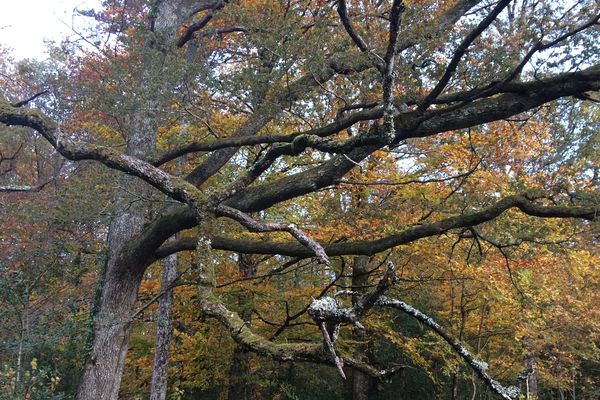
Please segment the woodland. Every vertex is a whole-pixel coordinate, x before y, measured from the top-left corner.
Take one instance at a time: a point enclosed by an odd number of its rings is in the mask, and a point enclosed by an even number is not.
[[[0,48],[0,399],[154,400],[369,399],[599,399],[600,384],[600,2],[593,0],[102,0],[95,9],[76,9],[73,16],[73,36],[48,45],[48,60],[14,60],[10,48]]]

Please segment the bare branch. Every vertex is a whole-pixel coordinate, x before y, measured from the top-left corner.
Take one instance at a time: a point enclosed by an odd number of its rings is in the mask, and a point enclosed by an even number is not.
[[[384,297],[380,297],[377,303],[378,306],[388,307],[397,309],[411,316],[430,328],[443,338],[465,361],[475,372],[484,383],[495,393],[506,400],[513,400],[517,398],[520,392],[518,388],[513,386],[507,387],[502,386],[499,382],[491,378],[487,372],[488,367],[487,363],[475,359],[467,349],[456,339],[431,318],[417,309],[399,300]]]
[[[369,53],[370,49],[364,40],[360,35],[354,28],[349,18],[347,11],[347,6],[345,0],[338,0],[338,4],[337,11],[340,17],[340,19],[345,29],[350,37],[360,50],[364,53]]]
[[[339,184],[355,185],[370,186],[396,186],[414,184],[418,184],[437,183],[446,182],[451,180],[463,178],[467,177],[475,172],[481,163],[481,158],[473,168],[463,173],[458,174],[442,178],[416,179],[412,179],[401,181],[377,180],[379,181],[361,181],[347,180],[343,179],[339,181]]]
[[[266,223],[258,221],[246,214],[234,208],[222,204],[217,207],[217,211],[223,215],[233,219],[237,221],[252,231],[257,232],[265,232],[284,231],[288,232],[293,236],[301,243],[314,252],[320,262],[324,264],[329,264],[329,260],[323,248],[319,243],[312,239],[293,224],[271,223]]]
[[[26,105],[30,102],[41,96],[45,95],[50,93],[49,90],[44,90],[42,91],[37,93],[24,100],[22,100],[12,104],[13,107],[18,108]]]
[[[42,183],[34,186],[28,185],[0,185],[0,192],[39,192],[47,185],[54,180],[52,179]]]
[[[446,69],[442,77],[438,83],[426,97],[418,108],[422,111],[426,110],[444,89],[455,71],[460,61],[468,48],[473,42],[496,18],[504,9],[509,4],[511,0],[500,0],[494,8],[478,25],[475,29],[466,36],[455,51],[453,56]]]
[[[340,375],[344,379],[346,379],[345,372],[344,374],[343,367],[344,364],[342,359],[337,355],[332,338],[330,336],[328,331],[326,327],[326,322],[320,322],[319,326],[324,338],[325,343],[327,348],[330,352],[334,360],[334,363]]]
[[[382,72],[383,88],[383,123],[382,132],[383,140],[388,144],[393,143],[395,138],[394,121],[396,110],[393,101],[394,97],[393,95],[394,73],[396,47],[398,40],[401,16],[404,10],[402,0],[394,0],[390,14],[389,38],[386,53],[384,57],[384,67]]]
[[[455,24],[458,20],[462,17],[473,7],[482,2],[482,0],[460,0],[455,2],[453,6],[440,15],[431,22],[432,29],[433,30],[425,34],[424,39],[428,40],[443,33],[451,30],[451,25]],[[397,51],[401,52],[415,46],[416,43],[413,35],[407,35],[407,37],[399,42],[397,46]]]
[[[181,48],[188,42],[193,39],[195,33],[200,30],[204,28],[210,21],[213,17],[216,10],[222,9],[227,1],[225,0],[214,0],[216,1],[205,2],[200,6],[196,7],[193,13],[195,14],[201,11],[208,10],[205,16],[199,20],[189,25],[182,34],[177,41],[177,47]]]

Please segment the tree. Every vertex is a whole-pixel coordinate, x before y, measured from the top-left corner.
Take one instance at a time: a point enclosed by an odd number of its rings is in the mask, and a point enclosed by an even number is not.
[[[199,292],[197,303],[204,315],[218,320],[234,340],[249,350],[281,360],[301,360],[335,365],[343,377],[345,365],[381,381],[399,371],[394,367],[382,370],[335,347],[340,324],[350,324],[361,330],[361,321],[373,308],[388,307],[409,315],[433,330],[452,347],[492,391],[507,399],[515,394],[490,377],[485,364],[474,357],[449,331],[403,301],[386,296],[396,281],[396,269],[391,263],[370,291],[356,297],[347,307],[327,295],[314,301],[306,310],[322,334],[323,343],[282,343],[259,335],[219,297],[215,279],[229,252],[316,259],[324,276],[331,272],[332,258],[347,255],[369,256],[425,239],[470,233],[473,242],[486,235],[479,231],[513,210],[530,217],[568,219],[585,232],[593,228],[599,205],[597,194],[597,164],[581,150],[583,130],[558,119],[562,110],[582,107],[578,101],[563,104],[563,99],[593,100],[593,92],[600,89],[600,70],[597,34],[598,5],[584,1],[569,9],[551,2],[538,3],[501,1],[400,2],[279,2],[183,1],[138,3],[126,12],[110,3],[101,19],[108,31],[119,36],[108,55],[92,56],[75,70],[97,72],[106,98],[73,97],[73,114],[96,107],[98,120],[106,121],[123,138],[103,138],[58,124],[54,117],[25,106],[31,101],[0,99],[0,123],[34,129],[61,155],[74,163],[92,159],[122,173],[115,202],[121,208],[113,219],[108,236],[109,253],[100,304],[95,320],[93,349],[81,381],[78,399],[117,398],[137,295],[145,271],[153,262],[181,251],[195,251]],[[468,177],[479,165],[472,162],[469,172],[423,159],[416,150],[421,144],[443,149],[445,139],[465,136],[473,128],[485,132],[522,123],[521,132],[509,132],[527,140],[526,128],[541,121],[551,125],[565,145],[563,155],[575,154],[574,173],[563,180],[537,186],[524,182],[484,191],[476,184],[454,190],[448,198],[419,219],[404,212],[402,206],[386,210],[389,221],[401,226],[369,224],[375,200],[383,191],[366,192],[359,200],[372,206],[345,214],[361,231],[346,237],[343,225],[327,237],[318,228],[326,225],[310,211],[330,195],[345,209],[353,190],[375,175],[377,186],[399,176],[420,183]],[[160,193],[174,203],[159,210],[134,196],[145,200]],[[168,163],[185,156],[185,164],[173,170]],[[190,228],[195,233],[167,242],[169,238]],[[127,16],[116,30],[114,13]],[[182,48],[197,52],[186,63]],[[531,169],[521,173],[542,174],[546,171]],[[179,125],[193,125],[186,135]],[[240,232],[237,223],[252,233]],[[253,160],[248,168],[240,160]]]

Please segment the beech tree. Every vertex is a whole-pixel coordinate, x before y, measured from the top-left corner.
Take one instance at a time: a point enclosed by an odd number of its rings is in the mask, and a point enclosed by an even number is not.
[[[415,319],[439,336],[492,392],[506,400],[519,396],[510,382],[499,383],[490,373],[487,362],[471,351],[450,330],[394,294],[398,267],[393,260],[382,264],[367,291],[359,276],[353,276],[352,289],[307,300],[305,311],[321,338],[313,342],[285,342],[262,335],[220,295],[217,285],[221,265],[233,255],[271,255],[282,270],[303,259],[313,259],[326,274],[336,257],[356,256],[356,271],[365,270],[365,257],[450,236],[479,242],[487,237],[482,230],[509,212],[541,219],[562,219],[593,236],[599,210],[597,158],[581,151],[585,124],[593,124],[592,117],[572,125],[564,110],[576,110],[595,101],[600,85],[599,37],[600,6],[592,0],[563,5],[554,2],[453,0],[439,2],[367,1],[157,1],[124,3],[107,1],[103,12],[82,12],[98,21],[96,52],[66,59],[73,79],[87,75],[87,83],[67,93],[29,93],[19,98],[7,90],[0,99],[0,122],[7,127],[27,127],[40,134],[55,151],[74,164],[92,161],[119,172],[114,214],[106,240],[109,249],[97,313],[94,318],[93,345],[80,381],[77,399],[117,399],[140,285],[149,266],[178,252],[193,252],[198,291],[197,310],[221,325],[242,349],[283,361],[304,361],[334,366],[343,380],[354,369],[356,399],[364,398],[369,380],[385,381],[401,371],[402,365],[376,366],[360,350],[352,354],[336,346],[341,326],[350,326],[363,338],[369,334],[361,322],[377,309],[389,309]],[[340,207],[357,222],[370,219],[365,208],[350,206],[355,188],[390,186],[401,193],[399,181],[419,183],[467,180],[482,164],[475,161],[465,169],[421,159],[418,146],[444,146],[445,137],[469,137],[474,129],[484,136],[491,130],[507,125],[506,134],[527,142],[529,128],[545,122],[565,146],[548,150],[571,160],[575,172],[567,178],[534,185],[526,181],[490,192],[473,185],[455,188],[446,200],[419,217],[402,208],[386,211],[389,224],[362,230],[362,234],[347,238],[342,227],[327,236],[318,230],[324,223],[312,212],[322,195],[335,194]],[[65,120],[35,105],[52,95],[69,105],[69,116]],[[377,192],[360,196],[371,212]],[[107,127],[109,135],[92,127],[90,120]],[[422,162],[437,166],[423,171],[414,168]],[[3,191],[24,189],[11,183],[1,187]],[[543,174],[533,168],[519,174]],[[525,229],[532,219],[518,219]],[[167,204],[157,209],[155,198]]]

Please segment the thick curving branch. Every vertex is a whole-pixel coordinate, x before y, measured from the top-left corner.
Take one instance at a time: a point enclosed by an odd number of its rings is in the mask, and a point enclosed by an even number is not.
[[[280,361],[308,361],[331,365],[335,365],[335,361],[322,344],[310,343],[278,343],[267,339],[253,332],[247,324],[240,318],[238,314],[230,310],[211,293],[201,293],[200,305],[202,312],[209,317],[217,319],[233,339],[255,353],[271,357]],[[404,366],[397,366],[384,370],[380,370],[366,363],[343,354],[339,355],[341,361],[346,365],[359,370],[380,381],[386,380],[398,373]]]
[[[197,201],[201,193],[191,184],[182,179],[167,173],[138,158],[122,153],[111,148],[72,140],[68,137],[64,137],[54,122],[49,118],[37,110],[16,108],[4,99],[0,98],[0,122],[8,126],[15,125],[29,127],[37,131],[62,155],[67,159],[72,161],[89,160],[99,161],[110,168],[138,177],[174,199],[191,204]]]
[[[401,245],[405,245],[424,238],[440,235],[454,229],[473,227],[493,220],[511,208],[516,208],[526,215],[544,218],[571,218],[587,220],[595,220],[600,218],[600,205],[572,207],[562,206],[546,206],[538,204],[522,195],[505,197],[493,205],[481,211],[448,218],[436,222],[413,226],[393,235],[374,240],[365,240],[326,244],[321,244],[325,252],[329,257],[344,255],[373,255]],[[315,254],[305,247],[295,242],[258,241],[217,237],[212,237],[211,242],[214,249],[254,254],[275,254],[296,257],[311,257]],[[161,258],[178,251],[191,250],[195,248],[194,242],[185,238],[160,247],[154,256]]]

